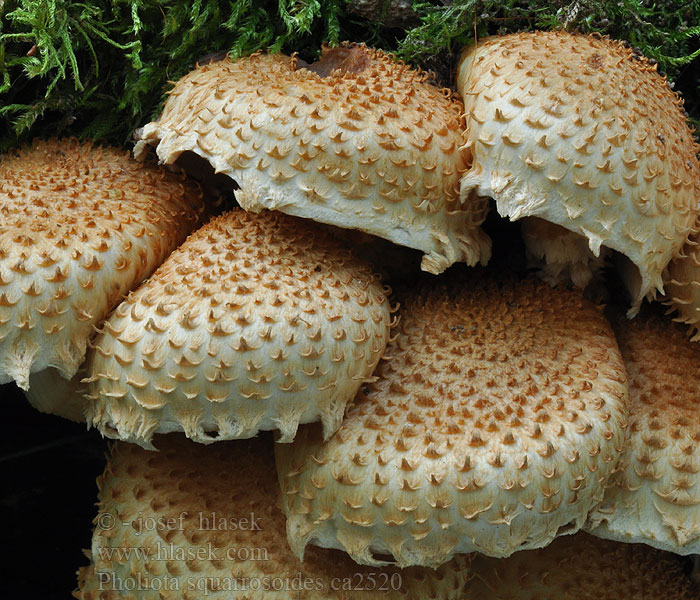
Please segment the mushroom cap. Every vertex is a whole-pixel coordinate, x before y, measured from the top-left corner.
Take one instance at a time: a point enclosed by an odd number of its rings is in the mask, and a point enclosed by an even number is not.
[[[416,598],[442,600],[459,599],[469,575],[470,557],[458,557],[438,570],[415,568],[401,571],[394,568],[377,569],[358,566],[342,552],[316,549],[301,564],[284,543],[285,518],[279,507],[279,489],[275,475],[271,438],[267,436],[253,440],[223,443],[206,447],[172,435],[159,442],[160,452],[154,454],[131,444],[116,443],[104,474],[99,480],[99,508],[92,544],[92,564],[79,570],[79,589],[74,596],[80,600],[145,600],[210,598],[214,600],[282,598],[347,600],[360,597],[368,600]]]
[[[156,166],[138,163],[124,151],[71,140],[52,139],[11,151],[0,157],[0,384],[14,381],[26,391],[29,374],[54,366],[64,378],[72,378],[85,356],[86,345],[95,325],[101,321],[129,290],[150,274],[196,225],[203,208],[200,189],[184,179]]]
[[[676,600],[696,600],[700,592],[693,582],[684,572],[679,560],[673,555],[641,545],[621,543],[597,539],[582,532],[575,535],[559,538],[546,548],[530,551],[519,552],[506,559],[476,557],[472,564],[474,575],[462,600],[619,600],[625,598],[636,600],[658,600],[664,598]]]
[[[299,424],[321,419],[327,436],[338,428],[346,403],[353,398],[363,381],[369,379],[389,339],[391,315],[385,289],[367,264],[354,258],[346,247],[336,241],[332,231],[311,222],[270,211],[254,214],[238,209],[214,218],[188,238],[142,286],[128,296],[105,322],[87,361],[88,421],[106,435],[149,446],[153,433],[179,431],[199,442],[251,437],[260,430],[280,429],[283,442],[292,440]]]
[[[681,554],[700,553],[700,388],[700,347],[687,339],[681,328],[656,315],[644,313],[631,321],[619,318],[615,325],[617,337],[629,377],[630,389],[630,426],[621,464],[624,468],[612,478],[603,503],[593,511],[586,529],[599,536],[629,542],[640,542]]]
[[[680,256],[673,259],[666,270],[664,279],[666,295],[666,303],[678,313],[675,320],[688,325],[692,341],[700,342],[700,232],[691,235]],[[700,231],[700,220],[696,226]]]
[[[409,67],[378,50],[356,45],[328,50],[320,62],[300,69],[296,57],[257,54],[234,61],[228,59],[203,65],[180,80],[172,90],[160,119],[141,128],[135,150],[137,156],[152,145],[163,163],[171,164],[184,152],[193,152],[209,161],[215,170],[237,181],[236,199],[245,210],[257,211],[267,208],[345,228],[358,229],[425,252],[421,268],[437,274],[455,262],[485,263],[490,255],[490,241],[479,227],[488,212],[488,200],[472,196],[460,203],[458,182],[467,165],[464,151],[463,105],[457,97],[428,83],[426,74]]]
[[[499,214],[514,220],[530,215],[555,223],[585,237],[594,256],[605,245],[625,255],[640,270],[639,289],[631,289],[634,314],[646,295],[662,289],[662,271],[673,257],[678,255],[697,217],[700,192],[698,148],[682,108],[682,102],[648,61],[622,43],[597,36],[551,31],[517,34],[488,38],[465,50],[458,69],[457,87],[466,103],[467,145],[473,157],[471,169],[462,177],[461,192],[464,198],[474,193],[495,198]]]
[[[577,293],[530,280],[500,282],[475,279],[461,286],[415,292],[403,302],[399,330],[375,373],[377,381],[366,385],[347,410],[341,427],[325,444],[315,428],[303,428],[290,448],[278,446],[276,455],[291,548],[301,557],[307,544],[345,549],[359,564],[385,564],[375,554],[391,555],[398,565],[439,565],[457,553],[476,551],[493,556],[507,556],[517,550],[547,545],[556,535],[580,529],[590,509],[603,498],[604,488],[621,454],[627,415],[626,375],[613,334],[600,310]]]

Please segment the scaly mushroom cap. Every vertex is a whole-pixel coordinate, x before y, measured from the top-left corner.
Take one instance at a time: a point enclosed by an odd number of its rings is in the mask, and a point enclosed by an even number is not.
[[[438,570],[415,568],[401,571],[395,568],[371,569],[358,566],[341,552],[316,549],[300,564],[284,543],[285,520],[281,510],[270,437],[205,447],[171,435],[159,442],[160,452],[152,454],[134,445],[116,443],[107,467],[99,482],[99,508],[92,544],[92,564],[79,570],[79,590],[73,595],[80,600],[168,600],[209,598],[213,600],[312,599],[431,599],[440,600],[459,599],[469,576],[470,557],[459,557]]]
[[[425,252],[422,269],[437,274],[455,262],[485,263],[490,255],[490,242],[480,228],[488,209],[487,200],[473,196],[460,204],[458,186],[468,155],[459,148],[464,143],[462,105],[458,98],[428,83],[426,74],[406,66],[380,51],[355,44],[326,51],[321,62],[300,68],[301,61],[282,55],[255,55],[234,61],[225,60],[201,66],[175,84],[159,120],[145,126],[139,133],[136,155],[155,145],[159,160],[170,165],[184,152],[191,151],[208,160],[215,170],[231,177],[241,186],[235,195],[243,209],[255,211],[268,208],[346,228],[358,229]]]
[[[104,324],[88,360],[88,420],[105,435],[149,446],[154,432],[184,431],[187,436],[200,442],[249,437],[264,429],[280,429],[284,442],[292,439],[299,424],[322,419],[326,436],[337,430],[346,404],[372,373],[389,339],[390,309],[385,290],[370,268],[333,239],[332,231],[308,221],[266,211],[256,215],[238,209],[214,219],[191,235],[140,288],[127,297]]]
[[[624,469],[613,477],[603,503],[591,514],[587,529],[599,536],[629,542],[640,542],[681,554],[700,553],[700,387],[700,346],[689,341],[680,328],[657,316],[644,314],[631,321],[620,318],[615,328],[630,379],[630,425],[622,461]]]
[[[366,386],[349,408],[340,429],[324,444],[316,429],[302,428],[291,448],[278,446],[277,461],[288,520],[287,533],[292,549],[301,557],[307,544],[345,549],[360,564],[384,564],[375,554],[391,554],[398,565],[439,565],[457,553],[476,551],[493,556],[507,556],[516,550],[544,546],[560,533],[570,533],[581,527],[589,510],[603,497],[604,485],[614,471],[622,448],[627,411],[626,377],[614,336],[601,311],[574,291],[553,289],[541,282],[497,282],[476,280],[456,289],[416,293],[404,303],[399,332],[376,371],[379,380]]]
[[[85,357],[86,345],[92,330],[128,291],[151,273],[196,225],[203,206],[199,189],[182,178],[151,165],[140,164],[121,151],[71,140],[34,141],[31,146],[9,152],[0,158],[0,384],[14,381],[26,391],[29,374],[54,366],[64,378],[71,378]]]
[[[662,600],[697,600],[700,592],[684,571],[676,556],[642,545],[624,544],[595,538],[583,533],[557,539],[548,547],[532,551],[519,552],[508,558],[499,560],[485,557],[476,557],[472,565],[474,576],[461,600]]]
[[[699,342],[700,338],[700,233],[696,233],[690,237],[680,256],[671,261],[665,273],[665,280],[666,302],[670,307],[678,313],[675,320],[688,325],[692,341]],[[696,226],[700,231],[700,221]]]
[[[555,223],[585,237],[595,257],[604,245],[622,253],[637,267],[641,277],[630,291],[634,299],[633,314],[647,294],[663,289],[661,273],[672,258],[678,255],[696,219],[700,194],[700,164],[697,158],[698,149],[682,109],[682,102],[647,60],[620,43],[605,38],[554,31],[515,34],[489,38],[466,50],[459,65],[457,86],[464,100],[467,122],[467,147],[473,155],[472,167],[462,178],[461,193],[465,198],[476,193],[496,199],[499,214],[515,220],[529,215]]]

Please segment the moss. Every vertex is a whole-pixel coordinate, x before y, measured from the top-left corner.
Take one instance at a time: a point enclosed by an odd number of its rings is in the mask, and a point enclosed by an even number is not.
[[[99,0],[93,3],[64,0],[0,0],[0,150],[29,135],[70,134],[93,137],[119,144],[126,144],[133,130],[157,114],[169,84],[191,69],[199,58],[211,52],[224,51],[235,57],[261,49],[301,53],[307,60],[314,57],[322,42],[335,43],[341,39],[362,41],[391,50],[408,62],[436,71],[445,83],[450,79],[457,51],[477,35],[526,29],[564,27],[588,32],[596,31],[629,41],[681,84],[691,116],[700,120],[700,84],[690,71],[700,63],[700,0],[671,1],[629,0],[580,0],[573,2],[534,0],[495,0],[413,1],[416,26],[407,30],[385,27],[381,18],[369,22],[348,12],[347,0],[234,0],[224,3],[213,0]]]
[[[7,146],[17,137],[28,133],[42,117],[41,131],[45,133],[73,133],[123,143],[135,127],[155,114],[170,80],[178,78],[193,68],[196,60],[213,51],[227,51],[234,57],[265,48],[275,51],[292,49],[297,43],[311,44],[311,40],[338,41],[341,0],[239,0],[225,4],[214,0],[116,0],[85,3],[65,0],[0,1],[0,113],[12,130],[0,136],[0,145]]]

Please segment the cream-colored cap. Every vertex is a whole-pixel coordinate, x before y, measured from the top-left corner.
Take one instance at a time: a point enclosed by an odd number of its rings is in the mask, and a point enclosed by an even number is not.
[[[552,222],[586,238],[591,254],[598,256],[603,246],[619,251],[638,268],[640,276],[631,290],[634,314],[645,296],[663,290],[662,272],[671,259],[678,256],[699,212],[700,174],[699,149],[682,109],[682,102],[648,61],[622,43],[597,36],[551,31],[515,34],[488,38],[465,50],[458,69],[457,87],[464,99],[467,123],[467,149],[472,153],[472,165],[462,178],[461,191],[464,199],[476,193],[495,198],[499,214],[514,220],[529,216]],[[580,269],[588,261],[578,259]]]
[[[53,139],[7,152],[0,161],[0,384],[14,381],[26,391],[30,374],[53,366],[64,378],[72,378],[85,356],[86,345],[95,325],[102,321],[128,291],[151,273],[196,225],[203,208],[200,189],[183,178],[151,165],[138,163],[123,151],[65,139]]]
[[[366,568],[355,564],[342,552],[317,549],[308,553],[302,564],[289,550],[284,540],[285,522],[281,511],[270,437],[204,446],[171,434],[157,442],[161,451],[155,454],[130,444],[116,443],[104,474],[98,481],[100,494],[89,566],[79,569],[79,590],[73,595],[80,600],[221,600],[242,599],[349,600],[355,598],[371,600],[458,600],[470,575],[470,557],[459,557],[437,570],[427,569]]]
[[[629,542],[640,542],[681,554],[700,553],[700,346],[689,341],[680,327],[660,317],[645,313],[630,321],[620,318],[614,326],[630,379],[630,426],[622,463],[624,469],[613,477],[603,503],[592,512],[587,529],[599,536]]]
[[[381,555],[390,555],[398,565],[440,565],[455,554],[476,551],[501,558],[521,549],[543,547],[559,534],[574,532],[582,526],[590,509],[603,498],[605,484],[615,469],[622,450],[627,416],[626,374],[613,334],[600,309],[582,298],[578,291],[555,288],[534,280],[500,282],[476,277],[447,289],[417,290],[403,300],[399,332],[376,371],[377,381],[366,385],[348,409],[340,429],[325,444],[316,428],[303,428],[290,448],[278,446],[276,456],[284,500],[290,546],[301,557],[308,544],[345,549],[359,564],[386,564]]]
[[[682,251],[681,255],[672,260],[664,274],[665,278],[666,303],[674,311],[678,311],[675,320],[687,324],[692,341],[700,342],[700,233],[694,233],[690,238]],[[695,227],[700,231],[700,219]]]
[[[336,241],[331,229],[312,222],[268,211],[256,215],[237,209],[212,220],[189,237],[144,284],[124,300],[101,327],[87,362],[88,422],[108,436],[149,446],[155,432],[184,431],[187,436],[202,443],[255,436],[259,430],[280,429],[283,441],[291,441],[299,424],[322,420],[326,437],[338,428],[347,402],[353,398],[363,381],[369,380],[389,338],[391,318],[386,290],[369,266]]]
[[[474,196],[459,201],[459,180],[467,165],[468,154],[460,149],[464,142],[463,104],[456,96],[429,83],[427,75],[393,59],[389,54],[360,45],[351,44],[325,50],[321,62],[308,66],[290,56],[257,54],[234,61],[224,60],[200,66],[175,84],[160,119],[141,128],[135,150],[137,156],[154,145],[161,161],[170,165],[184,152],[193,152],[210,162],[215,170],[237,181],[236,199],[244,209],[254,211],[268,208],[346,228],[358,229],[425,252],[421,268],[437,274],[455,262],[485,263],[490,255],[490,241],[480,228],[488,209],[488,200]]]

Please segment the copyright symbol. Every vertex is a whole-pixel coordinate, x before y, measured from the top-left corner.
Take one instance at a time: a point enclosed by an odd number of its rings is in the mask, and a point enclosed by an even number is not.
[[[114,516],[109,512],[105,512],[98,515],[96,522],[96,526],[98,530],[108,531],[112,529],[116,524],[116,520]]]

